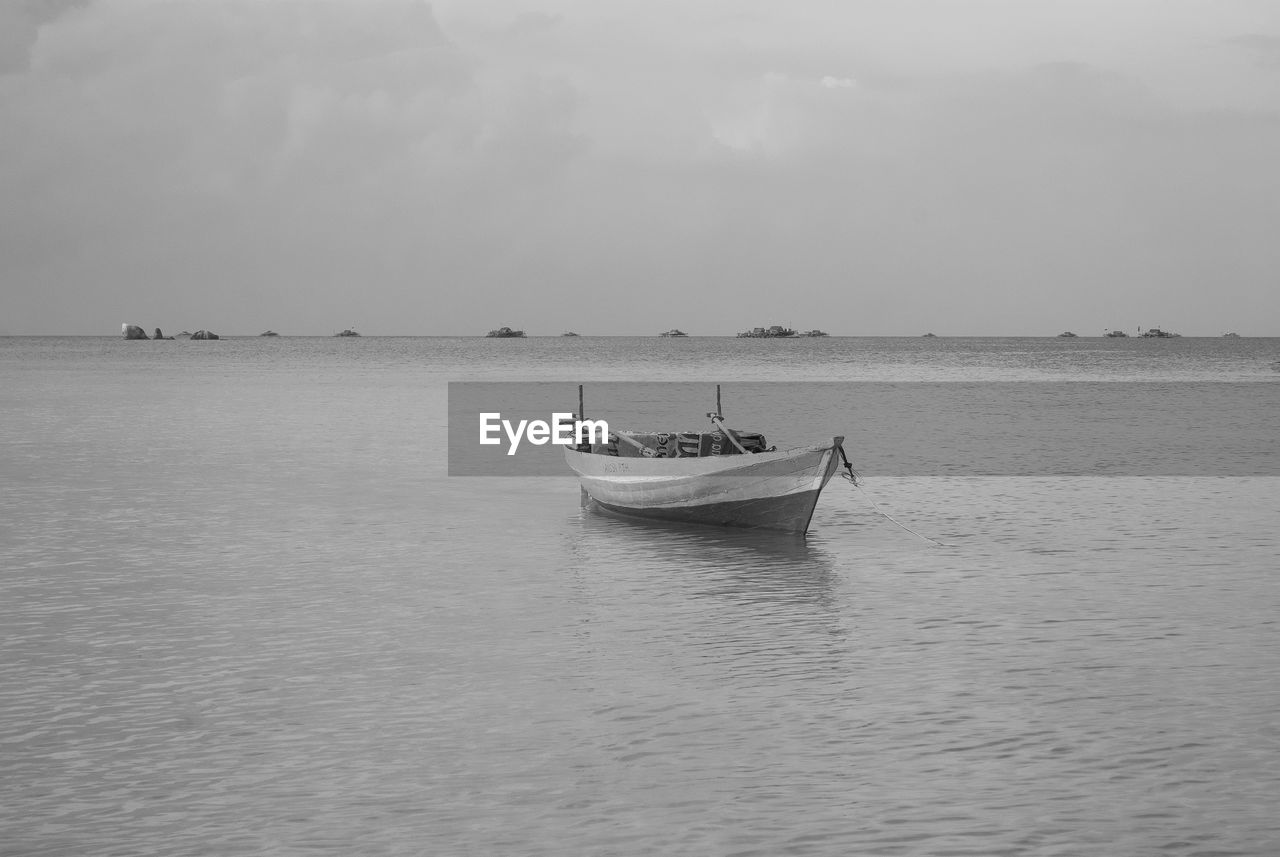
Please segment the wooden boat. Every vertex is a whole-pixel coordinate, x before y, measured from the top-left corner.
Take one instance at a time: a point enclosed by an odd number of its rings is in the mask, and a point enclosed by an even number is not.
[[[610,432],[607,443],[565,448],[566,461],[579,478],[584,506],[623,516],[687,523],[767,529],[796,534],[806,533],[820,494],[842,461],[853,473],[842,448],[844,437],[835,436],[829,444],[784,450],[765,447],[763,435],[726,428],[718,412],[709,414],[716,428],[712,431],[655,433]]]

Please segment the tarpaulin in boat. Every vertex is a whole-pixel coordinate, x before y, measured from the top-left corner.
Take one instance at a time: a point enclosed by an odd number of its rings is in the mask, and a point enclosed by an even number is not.
[[[646,457],[665,458],[698,457],[741,454],[736,446],[722,431],[711,432],[625,433],[632,442],[620,437],[618,433],[610,432],[607,444],[592,444],[591,453],[622,457]],[[749,453],[763,452],[767,450],[766,438],[761,434],[730,429],[744,449]]]

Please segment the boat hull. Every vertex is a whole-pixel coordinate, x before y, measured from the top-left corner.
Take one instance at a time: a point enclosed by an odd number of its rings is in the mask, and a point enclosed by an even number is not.
[[[686,458],[624,458],[566,450],[566,460],[579,477],[585,505],[618,515],[649,519],[711,525],[758,528],[800,534],[806,533],[819,496],[838,464],[842,438],[835,438],[830,445],[764,453]]]

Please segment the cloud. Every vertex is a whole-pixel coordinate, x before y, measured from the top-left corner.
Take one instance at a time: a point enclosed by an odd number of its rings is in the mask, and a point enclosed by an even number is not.
[[[306,290],[315,314],[299,324],[325,324],[319,313],[350,299],[341,291],[366,276],[387,281],[392,292],[430,275],[433,263],[451,272],[483,258],[490,234],[525,211],[524,193],[564,166],[578,144],[568,125],[577,105],[571,87],[534,77],[486,81],[445,35],[421,2],[127,2],[103,1],[43,32],[26,72],[10,78],[0,91],[0,198],[0,251],[9,287],[34,294],[60,283],[89,292],[85,306],[135,302],[208,306],[228,315],[234,312],[223,297],[200,298],[201,290],[229,291],[247,300],[286,281],[275,303]]]
[[[991,0],[973,20],[939,6],[939,21],[892,11],[829,5],[817,20],[781,7],[551,0],[532,11],[517,2],[425,4],[399,0],[98,0],[45,22],[22,50],[23,69],[0,77],[0,278],[7,288],[6,325],[21,332],[115,330],[127,309],[140,322],[168,327],[326,332],[358,322],[368,333],[482,332],[497,325],[623,333],[683,327],[722,333],[764,322],[758,315],[783,300],[797,315],[775,321],[812,326],[831,312],[851,320],[845,332],[918,332],[920,305],[973,332],[1018,332],[1047,306],[1150,304],[1166,293],[1207,319],[1217,309],[1194,293],[1207,279],[1237,303],[1248,302],[1280,261],[1262,225],[1280,220],[1271,151],[1280,146],[1270,69],[1227,58],[1222,41],[1242,28],[1221,19],[1171,64],[1113,15],[1115,43],[1094,48],[1082,13],[1023,14]],[[1101,322],[1056,316],[1051,330],[1111,326],[1135,314],[1131,306]]]
[[[526,11],[517,15],[506,27],[507,32],[514,35],[523,35],[541,32],[555,28],[563,22],[563,16],[536,11]]]
[[[1253,33],[1235,36],[1227,40],[1227,43],[1249,51],[1263,61],[1272,64],[1280,64],[1280,35]]]
[[[21,72],[28,68],[31,50],[37,41],[41,27],[55,20],[68,11],[86,6],[90,0],[25,0],[0,0],[0,75]]]

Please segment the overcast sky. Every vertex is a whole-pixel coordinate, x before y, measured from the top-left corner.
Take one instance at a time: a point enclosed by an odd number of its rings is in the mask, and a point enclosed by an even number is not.
[[[367,335],[480,334],[503,323],[536,334],[652,334],[677,326],[693,334],[721,334],[776,323],[846,335],[1043,335],[1156,325],[1194,335],[1280,335],[1280,1],[1266,0],[443,0],[0,0],[0,333],[118,334],[121,322],[232,334],[327,334],[352,325]]]

